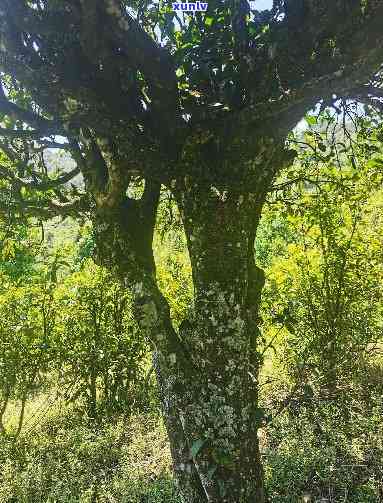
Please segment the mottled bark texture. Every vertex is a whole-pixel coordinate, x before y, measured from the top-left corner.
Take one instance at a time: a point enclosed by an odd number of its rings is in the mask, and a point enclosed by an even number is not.
[[[136,320],[153,348],[153,359],[166,428],[169,436],[175,475],[185,497],[185,501],[191,502],[204,501],[204,493],[200,480],[190,457],[190,450],[184,434],[178,409],[177,393],[179,367],[189,367],[189,362],[185,348],[171,323],[169,305],[158,288],[155,277],[155,266],[152,248],[152,243],[160,186],[156,184],[147,184],[142,198],[138,201],[123,197],[112,206],[103,204],[104,198],[94,197],[97,202],[93,212],[94,235],[96,246],[96,260],[114,272],[121,281],[123,286],[129,289],[133,295],[133,309]]]
[[[193,366],[190,372],[182,372],[182,382],[185,392],[180,401],[179,412],[184,432],[193,455],[193,460],[206,494],[205,501],[240,502],[264,502],[263,477],[257,435],[257,430],[261,420],[257,400],[257,383],[259,364],[257,353],[257,328],[256,324],[258,299],[256,294],[259,285],[254,284],[258,277],[253,258],[254,235],[253,218],[260,195],[236,192],[232,190],[218,194],[211,191],[200,190],[198,185],[182,193],[182,207],[192,263],[195,289],[195,310],[187,333],[181,334],[188,346]]]
[[[161,401],[171,447],[175,475],[185,502],[262,503],[266,501],[257,431],[263,420],[258,403],[258,374],[260,363],[257,350],[257,323],[260,295],[264,280],[263,273],[254,262],[254,239],[266,193],[276,171],[284,162],[286,154],[281,145],[270,139],[264,139],[254,148],[255,162],[240,160],[240,167],[230,156],[218,167],[210,156],[210,174],[220,168],[226,182],[215,186],[206,165],[206,156],[200,157],[195,149],[185,150],[183,163],[194,163],[197,171],[206,167],[206,177],[181,176],[169,181],[169,186],[178,204],[184,224],[192,267],[195,296],[189,319],[182,323],[179,333],[173,328],[168,304],[157,286],[152,249],[152,242],[159,191],[158,185],[147,185],[141,200],[135,201],[122,197],[113,207],[101,197],[95,197],[94,228],[99,261],[117,273],[126,287],[132,291],[135,317],[152,344]],[[222,162],[218,155],[215,162]]]

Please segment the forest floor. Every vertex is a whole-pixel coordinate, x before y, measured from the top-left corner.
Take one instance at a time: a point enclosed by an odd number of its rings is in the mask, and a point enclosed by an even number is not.
[[[78,410],[55,399],[55,394],[51,392],[37,395],[27,407],[23,431],[17,440],[7,437],[0,438],[0,503],[102,503],[180,503],[171,474],[171,461],[166,432],[159,414],[154,412],[126,417],[122,415],[96,421],[88,419]],[[334,503],[381,503],[378,477],[363,467],[363,445],[353,440],[353,444],[342,445],[342,439],[333,437],[327,444],[315,444],[315,436],[308,423],[300,418],[301,434],[295,432],[285,417],[278,427],[264,434],[262,440],[266,457],[266,475],[271,501],[275,503],[298,503],[306,490],[315,496],[312,501]],[[16,428],[18,413],[17,407],[13,407],[7,423],[8,431]],[[373,444],[383,441],[375,438]]]

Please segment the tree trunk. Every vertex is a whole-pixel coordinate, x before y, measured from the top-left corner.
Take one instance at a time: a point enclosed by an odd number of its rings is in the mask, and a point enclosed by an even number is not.
[[[27,398],[27,391],[25,391],[22,396],[21,401],[21,407],[19,416],[17,429],[14,435],[14,439],[17,439],[21,433],[24,421],[25,414],[25,410]]]
[[[95,213],[94,228],[98,260],[116,272],[133,294],[133,311],[140,327],[150,341],[154,351],[154,360],[164,417],[170,441],[175,476],[185,503],[265,503],[266,499],[257,431],[264,421],[263,413],[258,404],[258,373],[262,358],[257,351],[258,329],[257,325],[260,296],[264,280],[263,272],[256,267],[254,260],[254,238],[266,192],[275,172],[270,166],[284,149],[279,148],[260,169],[260,160],[246,169],[260,170],[257,183],[250,188],[242,175],[240,184],[235,181],[236,173],[227,161],[225,168],[230,176],[226,187],[218,188],[208,179],[201,183],[182,177],[168,182],[178,204],[183,219],[192,266],[195,295],[193,315],[182,323],[178,334],[172,326],[168,304],[156,284],[152,245],[159,188],[146,186],[142,200],[123,202],[111,210],[107,207]],[[261,158],[265,150],[261,144]]]
[[[88,386],[87,406],[89,419],[96,419],[98,414],[97,413],[97,377],[96,373],[95,364],[96,360],[95,355],[90,363],[90,374]]]
[[[180,370],[178,375],[183,393],[176,398],[177,408],[186,440],[192,459],[205,493],[204,499],[198,501],[237,503],[265,503],[265,496],[262,466],[257,431],[264,419],[258,404],[258,371],[261,363],[257,348],[258,329],[257,324],[260,295],[264,280],[262,271],[256,267],[254,260],[254,238],[264,197],[264,190],[252,193],[226,190],[220,192],[214,188],[205,189],[194,183],[179,191],[179,204],[184,222],[192,266],[195,291],[194,314],[180,335],[187,349],[191,365]]]
[[[4,435],[6,434],[6,430],[3,422],[4,420],[4,416],[6,412],[9,403],[10,393],[6,388],[0,409],[0,435]]]
[[[136,321],[153,348],[153,358],[166,428],[169,436],[175,476],[187,503],[198,503],[206,501],[205,493],[193,461],[190,457],[190,446],[184,433],[178,409],[178,397],[182,395],[180,370],[189,366],[186,350],[171,322],[169,305],[159,290],[155,278],[155,266],[152,247],[153,234],[160,187],[146,185],[144,193],[140,201],[125,201],[112,208],[97,208],[93,216],[93,228],[96,245],[95,261],[107,267],[119,277],[124,287],[128,288],[133,296],[133,309]]]

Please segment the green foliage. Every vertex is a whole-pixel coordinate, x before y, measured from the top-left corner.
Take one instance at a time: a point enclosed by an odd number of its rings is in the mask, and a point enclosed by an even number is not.
[[[330,147],[326,160],[315,146],[322,141],[320,130],[305,132],[306,149],[302,150],[289,178],[297,181],[293,185],[282,178],[264,220],[258,242],[260,253],[258,259],[266,269],[267,278],[262,310],[264,347],[267,357],[262,377],[262,402],[273,418],[262,436],[269,493],[272,502],[297,502],[305,492],[311,494],[313,502],[325,497],[329,501],[376,502],[382,498],[382,402],[383,362],[381,356],[383,329],[383,257],[382,253],[383,223],[381,216],[382,198],[382,174],[378,167],[381,149],[378,130],[369,128],[366,120],[351,151],[344,150],[339,164],[338,152]]]
[[[356,173],[352,164],[345,161],[340,167],[328,161],[325,167],[321,166],[320,179],[313,178],[311,182],[300,182],[300,197],[293,200],[283,221],[282,231],[272,243],[276,251],[269,269],[264,299],[264,316],[270,323],[277,322],[284,328],[279,335],[279,341],[282,337],[281,360],[289,374],[299,381],[309,382],[313,378],[318,386],[339,386],[342,380],[348,381],[368,356],[368,352],[382,339],[383,331],[382,301],[383,267],[383,257],[380,243],[383,235],[383,223],[379,211],[383,195],[381,189],[382,178],[367,156],[372,148],[361,140],[356,148],[354,163],[358,161],[359,169]],[[300,170],[312,166],[314,174],[320,161],[310,150],[302,153],[296,166],[296,178],[300,179]],[[269,341],[276,335],[275,328],[270,325],[270,330]],[[285,248],[277,245],[281,240]]]
[[[382,392],[383,374],[383,362],[375,360],[370,362],[348,387],[347,397],[340,395],[330,400],[324,396],[320,398],[308,397],[302,393],[286,399],[288,404],[283,414],[277,416],[264,432],[262,438],[263,450],[266,461],[267,482],[272,502],[296,502],[301,495],[306,492],[310,493],[314,501],[322,496],[332,501],[338,501],[374,503],[380,501],[383,491],[381,475],[383,467],[383,434],[381,418],[383,414]],[[283,390],[269,387],[268,392],[279,398],[285,394]]]
[[[60,381],[64,388],[71,388],[67,393],[71,400],[83,401],[90,416],[96,417],[103,413],[127,410],[131,407],[150,403],[150,389],[145,380],[145,376],[150,366],[147,356],[148,352],[146,344],[133,322],[129,304],[129,293],[123,290],[120,284],[113,279],[111,275],[88,259],[80,270],[67,277],[55,293],[55,302],[60,308],[54,338],[56,357],[56,364],[60,373]]]
[[[157,279],[159,286],[170,304],[172,320],[177,327],[188,316],[192,307],[193,295],[192,273],[191,268],[190,259],[187,252],[186,239],[179,213],[174,201],[168,197],[164,197],[160,205],[158,213],[157,231],[154,238],[154,249],[157,271]]]
[[[304,146],[293,168],[279,180],[256,239],[256,260],[265,269],[267,278],[261,316],[265,363],[261,379],[261,443],[269,495],[271,503],[296,503],[306,491],[316,498],[355,503],[375,503],[382,498],[382,401],[383,363],[381,357],[383,320],[382,294],[383,276],[382,165],[381,130],[365,121],[351,152],[337,135],[337,149],[324,142],[323,118],[307,118],[311,128],[299,134]],[[179,503],[170,473],[170,458],[164,429],[157,416],[145,415],[130,419],[128,414],[158,409],[147,345],[132,319],[129,293],[90,258],[94,247],[90,224],[70,232],[68,224],[56,222],[46,227],[44,244],[37,246],[37,229],[15,222],[1,236],[4,244],[0,264],[0,400],[0,426],[5,434],[0,439],[0,502],[102,501]],[[154,246],[158,281],[171,306],[172,317],[176,327],[187,317],[193,302],[191,268],[180,218],[173,201],[163,194]],[[29,404],[37,403],[45,389],[56,407],[37,428],[28,426]],[[190,448],[194,456],[206,446],[198,439]],[[230,465],[231,460],[215,452],[217,463]],[[69,411],[62,401],[73,402]]]
[[[38,228],[31,226],[25,221],[21,220],[3,219],[0,216],[0,273],[8,277],[13,281],[23,280],[28,281],[35,271],[37,239]]]
[[[164,428],[159,416],[143,415],[130,417],[116,416],[96,425],[74,411],[56,403],[27,435],[21,436],[16,443],[3,440],[0,444],[0,501],[6,503],[16,500],[21,503],[58,501],[62,503],[77,502],[90,502],[97,494],[98,502],[115,501],[130,503],[179,503],[170,470],[170,453]],[[379,397],[382,392],[382,374],[377,374],[375,379],[381,383],[373,395],[366,391],[366,384],[371,383],[373,370],[360,378],[359,396],[349,404],[351,414],[348,429],[344,427],[344,419],[339,414],[338,404],[323,404],[320,409],[313,409],[309,404],[289,407],[288,411],[274,420],[261,434],[261,445],[265,462],[266,480],[271,503],[296,503],[304,493],[309,492],[315,500],[323,496],[340,502],[347,496],[349,503],[376,503],[379,499],[381,463],[383,453],[381,416],[383,412]]]
[[[11,400],[21,401],[21,410],[16,434],[19,434],[21,430],[26,402],[41,385],[44,381],[52,360],[50,345],[55,319],[55,313],[50,289],[39,285],[18,287],[7,284],[5,292],[2,287],[0,298],[0,316],[2,320],[0,328],[0,431],[6,432],[3,423],[3,417]]]
[[[0,443],[0,502],[39,503],[57,502],[64,503],[101,501],[99,502],[115,501],[129,503],[161,503],[165,501],[171,503],[179,503],[174,485],[170,477],[170,457],[164,429],[159,416],[139,416],[128,419],[121,416],[96,427],[92,422],[87,423],[83,418],[70,409],[54,408],[32,434],[21,438],[15,443],[4,441]]]
[[[95,245],[91,226],[90,224],[86,224],[80,228],[80,234],[78,242],[77,249],[74,260],[75,260],[75,268],[80,268],[83,262],[84,261],[92,257],[95,249]]]
[[[138,407],[144,409],[157,407],[150,362],[147,346],[132,320],[129,294],[103,269],[95,265],[83,250],[90,235],[88,226],[78,230],[79,241],[77,245],[73,241],[76,233],[65,223],[56,222],[58,229],[49,224],[45,226],[44,233],[45,241],[29,249],[25,246],[20,252],[20,261],[24,262],[23,254],[31,258],[32,268],[18,276],[8,273],[4,267],[0,277],[0,317],[4,320],[0,328],[0,432],[20,435],[28,402],[45,382],[54,387],[59,382],[60,393],[66,400],[75,401],[78,408],[95,417],[120,411],[128,412]],[[7,411],[16,400],[20,405],[19,418],[9,421]],[[14,225],[11,229],[16,237],[9,242],[11,248],[17,246],[18,227]],[[9,260],[7,249],[3,249],[3,266]]]
[[[270,267],[274,258],[285,253],[288,244],[295,241],[296,234],[289,224],[286,218],[276,216],[274,211],[270,210],[265,212],[259,230],[258,229],[255,245],[255,253],[257,262],[262,268]]]

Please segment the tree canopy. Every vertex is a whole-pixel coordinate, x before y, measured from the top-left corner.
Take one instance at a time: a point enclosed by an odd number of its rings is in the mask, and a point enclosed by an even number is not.
[[[381,35],[382,1],[357,0],[274,0],[271,10],[258,11],[245,0],[210,1],[206,13],[185,14],[172,9],[171,3],[146,1],[84,0],[54,1],[2,0],[0,5],[2,90],[0,98],[2,150],[8,156],[1,164],[1,177],[11,184],[20,208],[39,214],[63,214],[87,208],[90,200],[73,187],[64,194],[59,190],[81,171],[91,192],[98,193],[99,203],[110,205],[121,198],[131,179],[138,176],[159,183],[169,184],[172,177],[188,175],[212,179],[218,184],[245,171],[243,162],[240,173],[220,160],[241,157],[244,162],[254,159],[254,138],[269,136],[282,140],[306,112],[321,101],[323,107],[342,100],[356,99],[382,110],[381,66],[383,59],[383,43]],[[63,173],[47,173],[43,153],[46,148],[59,148],[69,151],[77,165]],[[198,153],[199,164],[190,163],[190,150]],[[9,162],[17,166],[16,172],[9,167]]]

